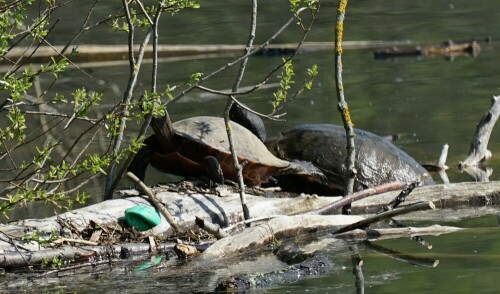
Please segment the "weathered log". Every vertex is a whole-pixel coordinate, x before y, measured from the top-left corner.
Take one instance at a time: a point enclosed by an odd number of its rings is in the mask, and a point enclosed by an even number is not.
[[[475,217],[488,214],[498,214],[498,208],[494,206],[500,202],[500,181],[485,183],[462,183],[443,185],[426,186],[417,188],[410,194],[405,202],[410,204],[420,201],[432,201],[439,209],[450,209],[434,214],[427,212],[423,214],[411,214],[398,217],[398,219],[406,219],[429,220],[434,219],[447,220],[458,220],[465,217]],[[195,216],[199,216],[223,226],[242,220],[240,203],[237,195],[222,198],[205,194],[184,194],[168,192],[156,193],[160,200],[181,225],[188,227],[194,225]],[[331,203],[334,198],[330,197],[318,197],[304,196],[293,198],[271,198],[248,195],[248,201],[255,217],[265,217],[271,215],[289,215],[317,209]],[[79,230],[83,230],[88,224],[91,219],[99,224],[114,222],[124,215],[124,210],[135,205],[150,205],[143,197],[131,197],[124,199],[116,199],[107,201],[59,215],[59,217],[70,219]],[[10,236],[20,247],[25,243],[20,240],[27,228],[48,232],[54,231],[59,233],[62,229],[55,216],[43,219],[29,219],[0,225],[0,230]],[[353,203],[353,210],[355,214],[375,213],[397,196],[398,191],[392,191],[360,200]],[[16,250],[9,240],[0,240],[0,251],[12,251]],[[163,218],[162,224],[153,229],[153,232],[172,232],[170,227]]]
[[[455,209],[463,207],[480,207],[485,206],[483,210],[475,208],[476,216],[481,215],[490,214],[498,208],[489,209],[489,206],[500,204],[500,181],[493,181],[495,182],[481,183],[468,182],[418,187],[407,197],[405,203],[409,204],[419,202],[428,201],[432,201],[438,209]],[[394,191],[377,195],[357,201],[353,203],[353,214],[362,214],[377,213],[384,204],[388,203],[397,196],[398,192]],[[430,219],[431,212],[427,212],[417,219]],[[443,219],[448,216],[441,211],[437,213]],[[413,214],[405,215],[405,218],[413,217]],[[463,217],[469,217],[465,213]],[[453,217],[457,217],[456,213]],[[431,217],[438,217],[436,215]]]
[[[209,45],[158,45],[157,49],[159,58],[172,57],[179,57],[220,54],[241,54],[246,47],[243,45],[215,44]],[[70,57],[73,63],[93,61],[91,62],[120,60],[126,60],[128,56],[128,45],[79,45],[77,48],[77,54],[72,54]],[[49,62],[52,58],[58,58],[64,46],[40,46],[30,58],[30,62],[35,63],[42,63]],[[354,49],[373,48],[383,46],[387,46],[408,45],[408,41],[376,41],[346,41],[343,45],[344,49]],[[334,50],[334,42],[304,42],[301,48],[305,51]],[[5,57],[4,64],[9,60],[15,60],[32,52],[26,48],[16,47],[9,51]],[[266,50],[270,52],[285,53],[296,48],[298,44],[292,43],[286,44],[272,44],[268,46]],[[148,46],[145,51],[144,59],[152,58],[153,51],[152,46]]]
[[[145,243],[128,243],[128,244],[108,246],[83,246],[79,247],[71,246],[64,246],[57,248],[52,248],[38,251],[24,252],[8,252],[0,254],[0,267],[8,269],[36,264],[40,264],[44,260],[51,260],[55,257],[61,258],[63,260],[70,260],[77,261],[88,260],[89,258],[101,256],[108,256],[111,258],[117,258],[121,255],[131,256],[144,254],[149,252],[150,248],[149,244]],[[172,249],[175,244],[165,244],[159,247],[162,250]]]
[[[242,232],[226,238],[219,240],[210,246],[200,257],[204,260],[219,260],[223,258],[227,258],[233,256],[242,250],[252,246],[252,248],[262,247],[276,240],[285,237],[292,237],[309,232],[337,228],[344,226],[363,219],[362,217],[358,216],[337,215],[333,216],[301,215],[295,216],[284,216],[270,220],[268,223],[259,226],[248,228]]]
[[[491,100],[491,105],[489,109],[483,116],[478,124],[474,135],[471,143],[470,150],[468,155],[463,161],[459,163],[459,168],[464,168],[470,166],[475,166],[482,162],[486,161],[490,158],[492,154],[487,148],[487,147],[491,133],[500,113],[500,104],[498,101],[500,98],[500,96],[494,96]]]

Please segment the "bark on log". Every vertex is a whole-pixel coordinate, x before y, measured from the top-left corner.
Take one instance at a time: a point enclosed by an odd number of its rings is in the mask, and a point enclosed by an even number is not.
[[[364,219],[359,216],[336,215],[332,216],[302,215],[299,216],[284,216],[273,219],[267,223],[262,225],[246,229],[241,233],[219,240],[210,246],[200,257],[205,261],[212,261],[233,256],[244,249],[248,249],[249,246],[256,247],[262,247],[277,239],[284,237],[293,237],[306,232],[337,228]]]

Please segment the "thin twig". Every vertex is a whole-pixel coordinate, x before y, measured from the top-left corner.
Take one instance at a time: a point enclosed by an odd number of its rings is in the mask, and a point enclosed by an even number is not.
[[[246,202],[245,191],[245,186],[243,176],[243,166],[239,163],[237,155],[235,150],[229,115],[230,115],[230,110],[233,104],[233,101],[230,97],[227,102],[226,107],[224,114],[224,119],[229,143],[229,147],[232,155],[233,165],[237,172],[238,178],[239,191],[240,199],[242,207],[244,219],[247,220],[251,218],[249,209]],[[245,50],[243,55],[247,55],[250,51],[252,47],[256,32],[257,16],[257,0],[252,0],[252,11],[250,29],[249,37],[247,43]],[[241,64],[232,89],[233,92],[237,91],[244,74],[246,66],[248,59],[248,57],[243,59]]]
[[[161,14],[161,1],[158,4],[151,31],[153,36],[153,63],[152,76],[151,93],[155,93],[157,90],[157,82],[158,60],[158,27],[159,21]],[[111,182],[107,188],[104,197],[105,201],[112,198],[113,192],[116,188],[120,180],[126,172],[133,159],[134,154],[129,154],[129,155],[121,167],[116,174],[111,180]],[[147,114],[142,125],[140,130],[136,137],[138,139],[143,138],[151,122],[152,118],[152,114]]]
[[[346,232],[357,229],[363,229],[371,224],[400,215],[421,210],[435,209],[435,205],[430,201],[428,202],[420,202],[416,203],[400,208],[395,209],[378,214],[364,219],[355,223],[345,226],[334,232],[334,234],[338,234]]]
[[[128,111],[127,105],[129,105],[133,95],[133,91],[135,88],[138,76],[145,50],[145,48],[153,31],[151,28],[146,35],[140,47],[136,62],[133,49],[133,35],[129,35],[129,48],[130,70],[128,85],[123,98],[124,112]],[[111,189],[119,179],[116,176],[116,164],[113,160],[109,167],[104,196],[105,199],[111,199],[114,189]],[[117,155],[121,146],[126,124],[126,119],[124,116],[120,122],[118,133],[114,140],[112,153],[113,157]],[[127,0],[123,0],[124,6],[127,12],[127,22],[129,22],[129,30],[133,32],[133,25],[129,19],[130,15]]]
[[[128,171],[127,175],[133,182],[139,186],[144,193],[148,196],[151,201],[155,206],[161,213],[165,218],[170,225],[174,230],[175,232],[179,233],[179,234],[184,232],[185,230],[179,226],[173,217],[163,205],[156,197],[146,185],[132,173]]]
[[[339,200],[325,206],[321,208],[303,213],[299,214],[310,214],[327,215],[335,213],[336,210],[355,201],[371,196],[386,192],[400,189],[402,185],[399,181],[395,181],[378,186],[353,193]]]
[[[336,31],[335,38],[335,72],[336,88],[338,103],[337,108],[341,115],[346,133],[347,144],[346,147],[347,151],[346,164],[347,169],[346,170],[347,174],[345,175],[347,178],[344,197],[353,193],[355,178],[357,172],[355,168],[355,158],[356,152],[354,142],[354,133],[353,126],[347,102],[344,95],[344,88],[342,78],[342,72],[343,68],[342,61],[342,48],[343,30],[346,8],[348,0],[339,0],[337,11]],[[342,214],[351,214],[351,205],[345,205],[342,210]]]

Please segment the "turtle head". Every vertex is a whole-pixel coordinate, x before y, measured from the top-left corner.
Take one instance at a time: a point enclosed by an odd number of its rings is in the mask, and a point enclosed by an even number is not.
[[[251,112],[237,104],[234,102],[230,110],[229,116],[232,121],[237,123],[249,130],[263,142],[266,140],[266,130],[263,122],[261,118],[257,115]]]

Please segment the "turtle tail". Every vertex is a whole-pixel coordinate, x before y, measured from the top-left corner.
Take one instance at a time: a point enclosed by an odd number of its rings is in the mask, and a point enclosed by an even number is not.
[[[318,182],[322,183],[326,183],[327,179],[324,173],[318,168],[310,162],[306,161],[294,160],[290,162],[290,166],[282,171],[280,174],[290,174],[310,176],[316,180]]]

